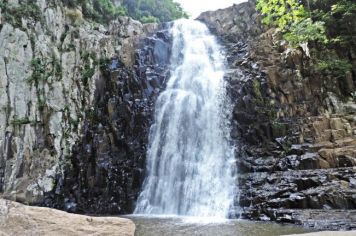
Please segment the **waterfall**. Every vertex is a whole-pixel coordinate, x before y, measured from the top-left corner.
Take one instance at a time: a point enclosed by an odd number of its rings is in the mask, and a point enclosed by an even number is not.
[[[171,30],[173,40],[171,60],[171,74],[165,90],[161,93],[156,102],[154,123],[150,129],[149,144],[147,155],[147,174],[134,214],[177,215],[226,218],[232,204],[236,189],[236,173],[234,161],[234,149],[230,142],[229,135],[230,131],[229,126],[230,103],[225,94],[224,70],[225,60],[220,46],[204,24],[197,21],[187,20],[179,20],[173,23]]]

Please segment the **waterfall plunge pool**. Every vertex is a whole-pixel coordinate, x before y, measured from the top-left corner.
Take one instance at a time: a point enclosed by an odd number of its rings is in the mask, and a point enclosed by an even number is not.
[[[135,223],[136,227],[135,235],[138,236],[211,236],[271,236],[295,234],[307,233],[312,231],[299,226],[287,224],[281,224],[266,222],[257,222],[245,220],[227,220],[223,219],[219,220],[212,220],[212,218],[188,217],[164,216],[125,215],[124,218],[129,218]]]
[[[238,192],[236,184],[238,171],[235,165],[235,143],[230,139],[232,106],[226,90],[226,82],[224,78],[226,62],[223,49],[207,27],[201,22],[189,20],[177,20],[170,29],[172,37],[171,74],[165,90],[160,93],[155,105],[154,122],[150,129],[149,142],[146,164],[146,176],[134,213],[143,215],[126,216],[136,223],[136,236],[188,236],[192,235],[213,236],[235,235],[246,236],[268,236],[304,233],[308,230],[296,226],[238,220],[214,220],[226,218],[230,208],[235,205],[234,200]],[[188,215],[197,217],[170,217],[166,215]]]

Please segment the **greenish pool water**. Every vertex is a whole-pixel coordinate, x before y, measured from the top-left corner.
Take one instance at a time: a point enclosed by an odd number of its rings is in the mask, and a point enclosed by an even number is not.
[[[272,236],[294,234],[312,232],[304,228],[292,225],[285,225],[272,223],[256,222],[244,220],[228,220],[212,221],[211,219],[197,218],[158,217],[136,216],[127,216],[127,218],[133,220],[136,225],[136,236],[189,236],[193,235],[204,236]]]

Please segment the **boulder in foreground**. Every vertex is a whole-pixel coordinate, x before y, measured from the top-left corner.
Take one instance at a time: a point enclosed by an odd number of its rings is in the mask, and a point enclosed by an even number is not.
[[[317,232],[304,234],[292,235],[288,235],[291,236],[356,236],[356,231],[338,231],[340,232],[332,231],[324,231],[322,232]]]
[[[38,207],[32,207],[6,200],[0,199],[0,235],[64,235],[68,236],[87,235],[112,235],[129,236],[134,235],[135,229],[135,225],[131,220],[114,217],[94,217],[72,214],[53,209]]]

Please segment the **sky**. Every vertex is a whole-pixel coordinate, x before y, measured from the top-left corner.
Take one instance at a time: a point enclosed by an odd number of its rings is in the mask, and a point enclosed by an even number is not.
[[[184,10],[186,11],[194,18],[198,17],[202,12],[206,11],[219,9],[224,8],[231,6],[235,3],[240,3],[248,0],[173,0],[176,2],[180,3]]]

